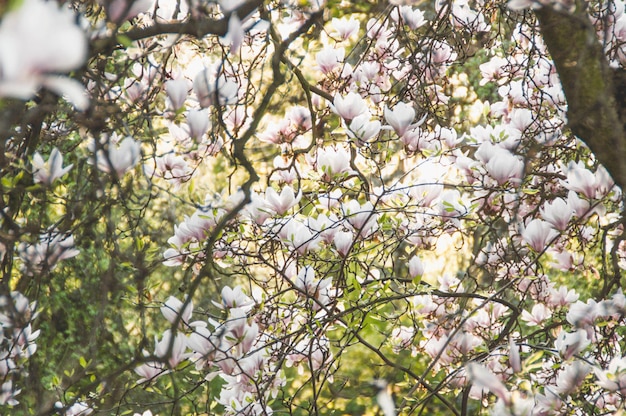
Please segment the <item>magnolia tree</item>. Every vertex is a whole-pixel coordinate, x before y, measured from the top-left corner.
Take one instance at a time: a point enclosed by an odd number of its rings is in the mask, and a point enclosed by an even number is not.
[[[626,259],[620,187],[626,186],[626,147],[625,4],[620,1],[595,2],[550,0],[391,2],[112,0],[73,2],[16,0],[0,8],[0,262],[0,406],[2,414],[155,414],[385,414],[596,415],[618,413],[626,406],[625,296],[621,288]]]

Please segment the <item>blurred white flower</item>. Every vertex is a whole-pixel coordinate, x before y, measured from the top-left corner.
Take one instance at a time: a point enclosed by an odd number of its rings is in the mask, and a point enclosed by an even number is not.
[[[68,8],[59,8],[56,2],[49,2],[41,0],[25,0],[20,7],[5,14],[0,24],[0,96],[11,97],[26,100],[32,98],[42,86],[64,97],[80,110],[85,110],[90,104],[82,84],[77,81],[54,74],[67,72],[79,68],[87,59],[87,40],[85,34],[76,24],[76,16]]]

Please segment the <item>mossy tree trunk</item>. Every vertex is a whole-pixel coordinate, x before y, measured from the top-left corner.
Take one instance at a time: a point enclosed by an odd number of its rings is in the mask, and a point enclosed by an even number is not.
[[[611,68],[591,22],[582,2],[578,2],[575,12],[571,13],[544,7],[536,11],[543,37],[557,69],[568,104],[568,124],[574,134],[586,144],[610,173],[617,185],[624,189],[626,185],[626,141],[624,125],[626,118],[626,76],[624,70]]]

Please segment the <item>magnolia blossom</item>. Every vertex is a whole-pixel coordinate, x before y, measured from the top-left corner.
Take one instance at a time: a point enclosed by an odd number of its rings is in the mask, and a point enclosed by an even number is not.
[[[557,198],[554,200],[547,203],[542,207],[541,212],[543,219],[550,223],[557,230],[563,231],[567,228],[568,224],[574,213],[574,212],[568,205],[566,201],[561,198]]]
[[[522,237],[532,249],[538,252],[542,252],[553,239],[558,236],[558,232],[551,227],[548,223],[539,219],[533,219],[526,227],[522,233]]]
[[[233,54],[237,52],[241,47],[245,34],[244,27],[241,21],[236,13],[232,13],[229,19],[227,32],[224,36],[219,39],[222,44],[230,47],[230,53]]]
[[[381,123],[377,120],[371,121],[371,115],[367,112],[354,118],[350,124],[347,132],[349,136],[357,139],[359,144],[363,144],[370,141],[377,136],[381,129]]]
[[[522,159],[505,149],[499,147],[494,150],[494,154],[489,159],[485,166],[489,175],[495,179],[498,184],[502,185],[508,182],[515,185],[520,183],[523,173],[524,167],[524,163]]]
[[[54,229],[41,235],[38,243],[34,244],[20,243],[18,246],[19,255],[29,273],[38,272],[42,270],[53,270],[60,261],[77,256],[81,252],[74,248],[74,239],[72,235],[64,234]]]
[[[97,150],[96,155],[96,162],[98,169],[104,172],[111,173],[115,173],[119,179],[139,162],[141,155],[141,146],[139,142],[130,137],[126,137],[116,145],[112,143],[114,140],[109,140],[106,153],[104,150]]]
[[[354,242],[354,234],[350,231],[337,231],[334,233],[334,237],[333,241],[338,253],[343,257],[345,257],[351,249]]]
[[[279,215],[283,215],[291,208],[299,202],[302,196],[300,191],[297,196],[290,186],[285,186],[279,194],[271,187],[266,188],[265,199],[267,207],[275,212]]]
[[[212,75],[210,69],[206,69],[199,72],[194,79],[193,84],[193,89],[197,97],[199,103],[202,108],[209,107],[216,104],[220,105],[233,104],[237,101],[237,96],[239,85],[224,76],[216,77]]]
[[[204,109],[202,110],[189,110],[186,116],[189,133],[190,137],[194,139],[197,142],[201,142],[204,135],[208,130],[210,126],[210,123],[208,110]]]
[[[94,409],[90,407],[87,403],[83,402],[77,402],[68,407],[64,409],[63,403],[59,402],[55,402],[55,408],[63,410],[62,416],[87,416],[93,413]]]
[[[413,278],[424,275],[424,266],[421,260],[418,256],[412,256],[408,263],[409,275],[412,279]]]
[[[170,329],[164,331],[162,339],[159,342],[155,335],[155,354],[156,356],[165,360],[169,368],[174,368],[188,356],[185,353],[186,347],[185,336],[181,333],[176,333],[173,337],[172,332]]]
[[[416,113],[413,107],[409,104],[402,102],[400,102],[391,110],[385,107],[384,113],[386,121],[390,124],[399,136],[403,136],[405,132],[409,129],[415,117]]]
[[[230,286],[225,286],[221,292],[221,303],[214,302],[212,303],[222,309],[229,308],[237,308],[241,309],[246,312],[253,308],[255,303],[254,300],[245,294],[241,286],[237,286],[233,288],[228,287]]]
[[[424,16],[424,12],[418,8],[414,8],[409,5],[405,5],[393,10],[392,9],[391,18],[397,22],[401,21],[407,25],[411,30],[415,30],[420,27],[427,23],[427,21]]]
[[[375,211],[372,203],[368,201],[361,205],[357,200],[351,200],[346,203],[342,204],[342,209],[347,220],[350,226],[357,232],[359,236],[366,237],[370,236],[378,227],[377,221],[378,215]]]
[[[344,54],[345,52],[343,48],[329,48],[324,49],[316,54],[316,61],[320,70],[325,74],[327,74],[331,72],[340,65],[344,58]]]
[[[105,7],[106,11],[109,18],[112,22],[119,23],[130,19],[143,12],[150,10],[153,6],[155,0],[99,0],[97,1]]]
[[[73,166],[73,163],[63,168],[63,156],[59,150],[54,146],[47,161],[45,163],[42,157],[38,152],[35,152],[32,163],[34,170],[33,178],[35,183],[42,183],[49,186],[57,179],[66,174]]]
[[[37,0],[24,0],[19,7],[4,14],[0,26],[0,96],[11,97],[25,100],[33,97],[41,87],[45,87],[65,97],[79,110],[87,109],[89,102],[83,86],[77,81],[54,74],[69,72],[78,68],[84,63],[87,57],[87,40],[85,34],[76,24],[76,16],[67,8],[59,8],[56,2]]]
[[[188,97],[189,85],[189,81],[183,78],[168,80],[164,85],[170,103],[173,110],[178,110],[184,106],[185,101]]]
[[[555,347],[566,361],[567,360],[584,350],[592,342],[587,336],[587,331],[580,329],[575,332],[571,333],[564,331],[560,332],[555,341]]]
[[[367,105],[364,99],[359,94],[352,92],[350,92],[344,97],[338,94],[335,97],[333,103],[333,111],[341,117],[347,122],[349,122],[367,111]]]
[[[469,362],[465,368],[469,379],[473,385],[479,388],[488,390],[506,403],[510,403],[511,399],[511,395],[508,389],[504,385],[500,379],[488,369],[482,365],[475,362]]]
[[[176,298],[172,296],[170,296],[163,306],[161,306],[160,310],[164,317],[173,325],[179,318],[181,324],[189,324],[191,316],[193,312],[193,302],[189,299],[185,299],[185,303]]]
[[[534,326],[541,325],[542,322],[551,317],[552,313],[544,304],[539,303],[534,305],[530,313],[526,310],[522,310],[522,320],[526,321],[528,326]]]
[[[360,26],[359,21],[353,17],[349,19],[345,18],[333,18],[331,24],[335,31],[335,35],[339,37],[340,40],[346,40],[358,33]]]
[[[328,182],[334,179],[347,176],[353,172],[350,164],[351,158],[350,152],[344,147],[336,146],[338,147],[332,147],[318,148],[317,153],[317,166],[322,172],[322,179]]]
[[[617,354],[610,362],[606,370],[602,369],[594,368],[595,375],[598,378],[597,385],[602,388],[625,395],[626,393],[626,357],[621,357]]]

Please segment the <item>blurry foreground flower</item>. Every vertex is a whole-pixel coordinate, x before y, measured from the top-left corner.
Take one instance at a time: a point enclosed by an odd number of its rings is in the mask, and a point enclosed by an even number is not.
[[[78,68],[85,62],[87,55],[87,41],[84,33],[76,24],[76,17],[69,9],[59,8],[55,2],[48,2],[41,0],[25,0],[20,7],[5,14],[0,25],[0,97],[10,97],[26,100],[32,98],[42,86],[64,97],[79,110],[85,110],[90,103],[82,85],[78,81],[54,74],[68,72]]]

